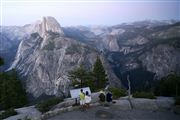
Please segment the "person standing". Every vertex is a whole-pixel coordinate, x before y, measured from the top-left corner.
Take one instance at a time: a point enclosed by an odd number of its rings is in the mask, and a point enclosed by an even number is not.
[[[85,102],[86,108],[90,108],[91,96],[90,96],[88,91],[86,91],[85,100]]]
[[[85,106],[85,95],[83,91],[83,89],[81,89],[80,92],[79,96],[80,98],[80,105],[83,110]]]

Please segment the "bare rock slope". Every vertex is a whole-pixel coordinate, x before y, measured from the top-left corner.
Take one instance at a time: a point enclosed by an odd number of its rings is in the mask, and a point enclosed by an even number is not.
[[[81,64],[85,65],[87,69],[91,69],[98,55],[99,57],[99,53],[94,49],[85,44],[72,39],[65,36],[64,33],[59,24],[54,18],[50,17],[44,17],[43,20],[35,25],[34,33],[30,34],[26,39],[22,40],[20,44],[14,61],[10,69],[14,68],[17,69],[21,76],[24,76],[26,79],[26,85],[27,91],[35,97],[37,97],[43,94],[50,95],[57,95],[55,96],[67,95],[69,91],[69,86],[71,82],[68,77],[68,73],[76,67],[77,67]],[[121,85],[120,81],[112,72],[111,69],[106,70],[115,76],[110,80],[117,80],[119,86]],[[106,61],[105,67],[108,63]]]

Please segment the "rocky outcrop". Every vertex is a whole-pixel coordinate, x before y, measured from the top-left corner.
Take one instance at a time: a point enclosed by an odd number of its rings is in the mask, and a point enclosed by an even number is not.
[[[119,48],[117,40],[115,36],[111,35],[106,35],[108,36],[104,37],[102,41],[103,41],[104,47],[110,51],[114,52],[119,51],[120,48]]]
[[[33,32],[38,32],[41,37],[44,38],[45,37],[47,32],[59,33],[59,35],[63,36],[64,34],[64,33],[61,28],[60,24],[57,22],[55,18],[49,16],[47,17],[43,17],[43,20],[38,23],[38,21],[35,25],[35,29],[34,27]]]
[[[176,71],[180,65],[179,58],[180,60],[180,51],[173,47],[169,45],[159,45],[156,47],[152,48],[152,50],[147,52],[138,58],[142,61],[143,66],[145,66],[147,70],[152,72],[157,74],[155,75],[160,78],[165,76],[172,72]]]
[[[56,37],[49,35],[51,34],[46,34],[46,39],[41,38],[38,34],[36,34],[37,36],[34,34],[27,39],[22,41],[19,46],[15,61],[14,62],[11,67],[12,68],[16,68],[22,76],[27,76],[26,84],[28,92],[33,94],[36,98],[44,93],[48,95],[57,95],[68,94],[68,89],[70,82],[68,78],[68,72],[72,70],[84,62],[88,66],[92,66],[92,65],[95,60],[95,56],[97,56],[96,52],[88,50],[86,46],[86,45],[80,43],[72,40],[68,38],[61,37],[57,35]]]
[[[28,106],[30,107],[26,107],[15,109],[15,110],[18,114],[17,115],[6,118],[5,120],[19,120],[19,119],[23,120],[30,119],[35,120],[39,120],[42,114],[40,114],[42,113],[38,111],[35,107],[36,106]]]

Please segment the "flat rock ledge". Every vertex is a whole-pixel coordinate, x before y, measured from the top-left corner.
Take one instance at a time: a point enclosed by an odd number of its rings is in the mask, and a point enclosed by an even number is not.
[[[157,97],[157,99],[153,99],[135,98],[131,98],[130,101],[127,97],[125,98],[121,98],[117,100],[114,100],[114,103],[111,103],[110,106],[117,108],[121,110],[125,110],[125,111],[133,109],[144,110],[160,111],[163,110],[170,110],[174,111],[174,113],[180,114],[180,106],[174,106],[174,99],[170,97]],[[75,105],[76,102],[75,99],[67,98],[69,99],[66,99],[62,102],[53,107],[51,110],[43,114],[37,110],[34,106],[27,107],[16,109],[16,110],[19,114],[8,118],[4,120],[17,120],[19,119],[24,120],[27,118],[31,119],[32,120],[45,120],[49,118],[60,114],[64,112],[67,112],[75,110],[80,109],[80,107],[79,105]],[[96,93],[97,94],[92,94],[92,100],[93,100],[91,104],[92,107],[100,105],[98,101],[98,94]]]
[[[62,108],[57,108],[52,111],[49,111],[43,114],[42,115],[40,119],[43,120],[45,120],[51,117],[55,116],[64,112],[67,112],[75,110],[80,109],[80,106],[68,106],[70,107]],[[94,103],[89,105],[92,107],[101,105],[98,103]]]
[[[135,98],[131,98],[131,103],[133,104],[130,104],[130,102],[127,98],[123,98],[118,100],[113,100],[116,102],[111,104],[109,105],[115,107],[116,107],[121,110],[129,110],[133,109],[144,110],[150,110],[155,111],[160,110],[173,110],[174,104],[174,99],[169,97],[157,97],[157,99],[153,99]],[[64,102],[60,103],[52,108],[51,111],[50,111],[46,113],[41,116],[41,119],[45,119],[49,118],[53,116],[55,116],[63,112],[72,111],[81,107],[79,106],[72,106],[75,104],[75,100],[73,99],[66,99]],[[91,105],[92,107],[95,106],[99,106],[100,104],[98,102],[97,95],[93,95],[92,100],[93,98],[93,101]]]

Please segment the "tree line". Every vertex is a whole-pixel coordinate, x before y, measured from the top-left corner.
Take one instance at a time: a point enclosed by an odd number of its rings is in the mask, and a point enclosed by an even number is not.
[[[21,81],[18,76],[18,75],[15,70],[10,70],[12,71],[4,72],[0,72],[0,110],[5,109],[21,107],[25,105],[26,103],[27,105],[27,99],[25,90],[22,83],[21,82]],[[4,62],[2,58],[0,56],[0,66],[4,64]]]
[[[154,91],[156,95],[167,96],[171,96],[175,97],[180,96],[180,74],[176,74],[178,73],[174,74],[169,74],[168,76],[164,77],[160,80],[155,82],[154,85],[155,88]]]
[[[103,66],[101,59],[98,57],[97,57],[92,69],[90,70],[86,70],[84,66],[82,65],[81,65],[77,68],[70,72],[69,73],[69,77],[72,82],[72,86],[76,87],[74,88],[90,87],[92,91],[96,91],[100,89],[105,88],[105,85],[106,87],[108,81],[106,72]]]

